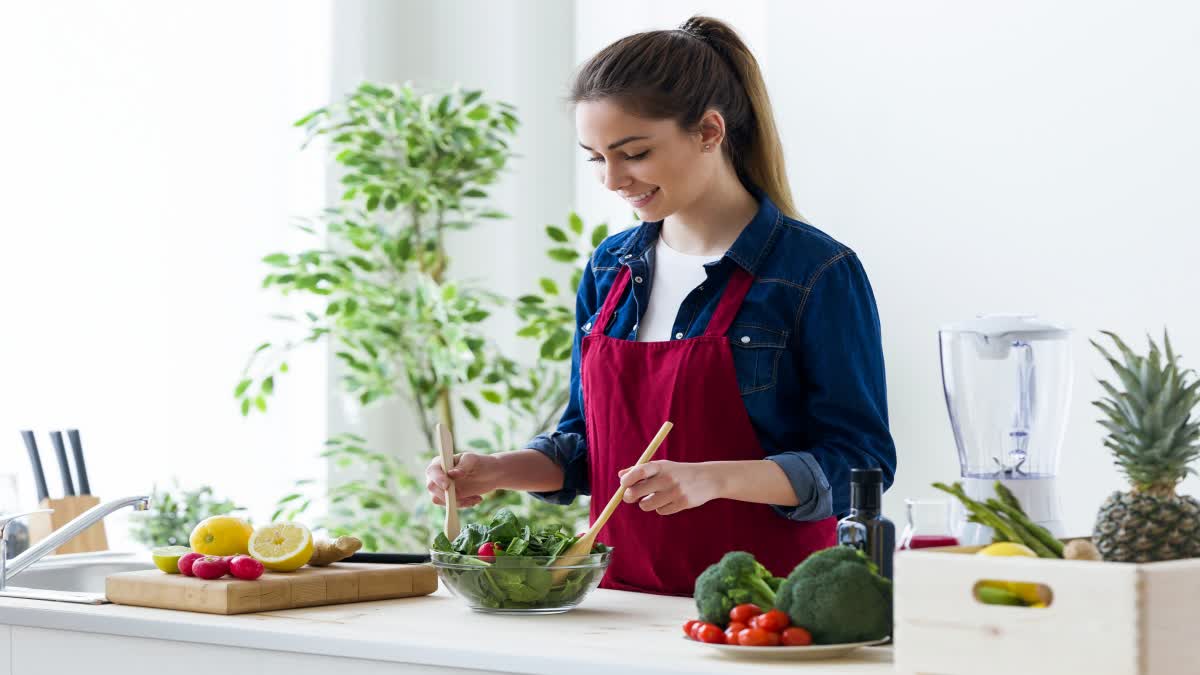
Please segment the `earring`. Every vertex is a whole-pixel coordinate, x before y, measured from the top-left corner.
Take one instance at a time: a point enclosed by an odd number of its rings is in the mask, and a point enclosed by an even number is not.
[[[703,148],[706,152],[707,151],[711,150],[711,145],[704,145]]]

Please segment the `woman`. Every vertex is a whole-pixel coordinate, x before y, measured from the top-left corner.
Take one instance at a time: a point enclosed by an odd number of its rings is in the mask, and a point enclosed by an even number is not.
[[[578,291],[570,402],[555,432],[538,436],[523,450],[490,455],[463,453],[447,476],[437,459],[426,469],[433,501],[442,504],[449,480],[454,480],[460,507],[473,506],[494,488],[526,490],[559,505],[591,493],[593,520],[621,484],[629,489],[599,538],[616,549],[603,587],[690,596],[696,576],[730,550],[748,550],[777,575],[784,576],[811,552],[834,545],[835,515],[848,511],[850,469],[879,466],[890,486],[897,461],[888,427],[880,326],[870,285],[855,252],[799,219],[793,205],[767,92],[755,59],[729,25],[707,17],[692,17],[680,29],[637,34],[612,43],[583,66],[572,89],[578,135],[599,180],[635,208],[643,223],[605,239],[587,265]],[[665,419],[675,427],[650,463],[629,470]]]

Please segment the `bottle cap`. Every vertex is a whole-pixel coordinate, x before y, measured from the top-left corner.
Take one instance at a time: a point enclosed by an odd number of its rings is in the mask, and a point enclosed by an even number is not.
[[[867,469],[855,468],[851,470],[851,484],[866,486],[882,485],[883,481],[882,470],[878,468],[869,468]]]

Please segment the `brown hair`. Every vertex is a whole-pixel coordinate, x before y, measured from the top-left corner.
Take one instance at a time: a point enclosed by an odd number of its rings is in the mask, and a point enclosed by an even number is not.
[[[644,32],[625,37],[604,48],[584,64],[576,76],[569,99],[573,103],[610,99],[631,114],[652,119],[675,119],[684,130],[695,131],[705,110],[718,109],[726,121],[726,142],[722,145],[741,181],[761,189],[785,215],[798,218],[787,179],[782,149],[765,84],[755,57],[733,29],[724,22],[705,16],[692,16],[677,29]]]

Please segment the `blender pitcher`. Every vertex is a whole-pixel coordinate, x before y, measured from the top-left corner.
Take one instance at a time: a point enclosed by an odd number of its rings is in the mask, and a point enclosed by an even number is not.
[[[1012,491],[1029,517],[1060,538],[1064,534],[1056,478],[1072,384],[1073,366],[1068,329],[1029,315],[985,315],[939,329],[940,358],[945,399],[957,447],[964,489],[971,498],[982,501],[995,496],[994,482],[999,481]],[[990,543],[991,528],[966,521],[967,511],[955,500],[953,524],[955,534],[964,545]]]

